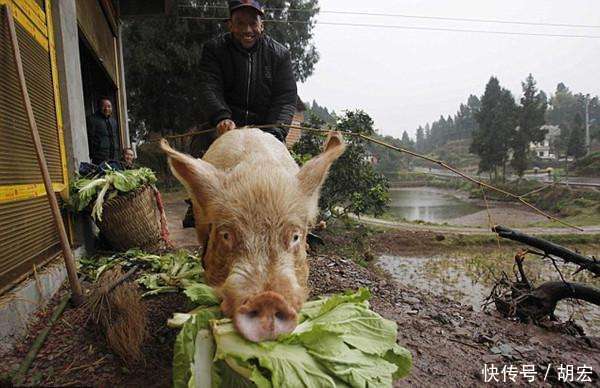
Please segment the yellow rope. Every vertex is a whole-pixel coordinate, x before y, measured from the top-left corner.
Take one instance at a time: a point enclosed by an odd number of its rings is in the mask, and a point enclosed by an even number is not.
[[[485,189],[481,186],[480,185],[480,190],[481,190],[485,205],[488,218],[488,223],[491,230],[494,230],[494,226],[496,225],[493,221],[489,206],[485,192]],[[496,234],[496,238],[498,247],[500,250],[500,238],[498,234]]]
[[[399,147],[394,146],[384,142],[359,133],[332,130],[295,125],[279,124],[270,124],[266,125],[258,125],[242,127],[240,129],[249,127],[262,129],[280,127],[316,133],[326,135],[332,132],[338,132],[344,135],[361,138],[362,139],[408,155],[428,161],[437,165],[477,185],[482,188],[486,188],[512,198],[541,215],[552,221],[557,222],[579,231],[583,231],[582,228],[559,219],[543,211],[527,201],[523,199],[524,195],[520,196],[512,193],[471,177],[468,175],[442,161]],[[180,135],[166,137],[171,139],[197,135],[214,131],[216,127],[201,131],[195,131]]]

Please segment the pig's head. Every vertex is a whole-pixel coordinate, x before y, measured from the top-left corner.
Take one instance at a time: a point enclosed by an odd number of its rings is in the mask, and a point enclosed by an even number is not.
[[[186,187],[194,203],[197,229],[199,237],[205,245],[204,264],[208,283],[215,287],[222,300],[221,309],[225,315],[232,318],[237,329],[247,339],[255,342],[276,339],[279,335],[291,332],[297,324],[297,314],[306,299],[308,270],[306,255],[306,239],[309,229],[314,223],[318,210],[319,192],[331,165],[344,152],[345,146],[339,132],[330,136],[322,153],[309,161],[300,170],[294,165],[291,169],[268,165],[258,165],[252,161],[242,161],[229,171],[222,171],[209,163],[175,151],[163,139],[162,148],[168,155],[172,171]]]

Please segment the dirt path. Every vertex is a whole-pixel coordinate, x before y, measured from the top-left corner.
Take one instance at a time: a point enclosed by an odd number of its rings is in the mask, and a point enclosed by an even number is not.
[[[492,235],[488,228],[465,226],[450,226],[431,224],[427,224],[399,221],[392,221],[379,219],[367,216],[358,216],[351,215],[352,218],[370,225],[378,226],[402,230],[412,231],[416,230],[421,231],[428,231],[436,233],[454,233],[484,235]],[[600,234],[600,225],[598,226],[590,226],[582,227],[583,231],[579,231],[571,228],[563,227],[552,228],[544,227],[532,227],[518,228],[519,231],[530,234]]]

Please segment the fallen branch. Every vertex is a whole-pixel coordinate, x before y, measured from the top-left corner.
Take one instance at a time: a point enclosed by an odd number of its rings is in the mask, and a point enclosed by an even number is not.
[[[593,273],[597,276],[600,276],[600,261],[595,258],[590,258],[561,246],[537,237],[535,237],[516,231],[504,226],[498,225],[491,229],[501,237],[523,243],[540,250],[543,251],[546,256],[555,256],[560,258],[567,262],[575,264],[579,266],[578,272],[583,269],[587,270]]]
[[[510,295],[495,298],[496,309],[505,316],[510,317],[515,316],[524,321],[534,320],[538,321],[548,316],[553,316],[557,303],[564,299],[573,299],[582,300],[600,306],[600,289],[590,286],[584,284],[559,281],[550,281],[542,284],[530,292],[526,292],[520,295],[515,295],[515,291],[514,287]]]

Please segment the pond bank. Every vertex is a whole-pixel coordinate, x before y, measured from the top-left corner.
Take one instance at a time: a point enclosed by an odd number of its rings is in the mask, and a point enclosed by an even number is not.
[[[457,226],[487,227],[491,224],[504,224],[513,227],[524,227],[536,222],[546,221],[546,217],[517,204],[506,202],[491,201],[469,198],[467,192],[426,186],[411,186],[413,187],[396,188],[390,189],[390,202],[389,209],[383,218],[392,221],[415,221]]]

